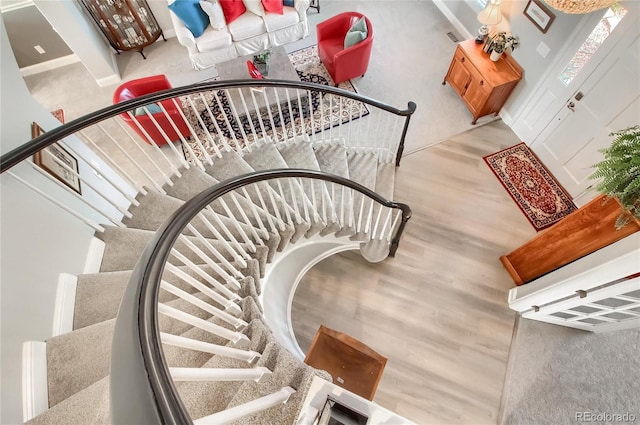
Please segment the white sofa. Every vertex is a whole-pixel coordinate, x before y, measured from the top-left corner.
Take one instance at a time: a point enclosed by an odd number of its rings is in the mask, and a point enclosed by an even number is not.
[[[210,67],[218,63],[233,59],[237,57],[252,54],[272,47],[282,45],[305,37],[309,35],[307,15],[310,0],[294,0],[294,7],[283,6],[283,15],[266,12],[264,17],[259,16],[247,10],[244,14],[220,30],[215,30],[209,25],[201,36],[196,38],[175,14],[170,14],[179,43],[187,48],[194,69],[200,70]],[[168,0],[169,5],[175,0]]]

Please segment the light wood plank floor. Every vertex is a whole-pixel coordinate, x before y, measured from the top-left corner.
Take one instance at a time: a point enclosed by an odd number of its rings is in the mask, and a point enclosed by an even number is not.
[[[514,284],[499,262],[499,256],[510,251],[534,235],[535,231],[482,160],[483,156],[520,142],[503,122],[494,122],[451,138],[447,141],[404,157],[396,178],[395,200],[408,203],[414,210],[396,257],[377,264],[368,264],[354,251],[337,255],[323,261],[310,270],[300,283],[293,302],[292,316],[295,332],[302,350],[307,350],[319,325],[323,324],[353,336],[388,358],[388,362],[374,401],[420,424],[496,424],[515,316],[507,306],[507,292]]]

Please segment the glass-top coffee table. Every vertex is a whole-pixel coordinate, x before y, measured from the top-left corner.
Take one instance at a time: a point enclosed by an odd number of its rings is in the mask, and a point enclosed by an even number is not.
[[[273,106],[279,103],[281,104],[287,102],[287,89],[281,89],[265,88],[264,90],[248,89],[242,89],[240,90],[232,89],[228,91],[228,96],[240,115],[243,115],[268,106]],[[281,80],[300,81],[299,77],[290,60],[283,46],[279,46],[271,49],[271,54],[269,60],[269,71],[265,78]],[[253,54],[251,54],[218,64],[216,66],[220,80],[247,79],[251,78],[247,66],[247,61],[253,61]],[[297,95],[294,90],[289,89],[288,93],[292,100],[297,99]],[[247,111],[245,113],[245,108],[242,102],[243,97],[246,104]],[[240,94],[242,91],[242,99]]]

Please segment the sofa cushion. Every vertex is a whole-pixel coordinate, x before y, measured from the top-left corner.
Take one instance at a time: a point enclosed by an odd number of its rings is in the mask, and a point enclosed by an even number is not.
[[[177,0],[167,6],[179,19],[180,19],[193,35],[194,37],[198,37],[202,34],[209,24],[209,17],[202,9],[199,4],[199,0]]]
[[[226,48],[232,44],[231,36],[228,31],[226,27],[221,30],[215,30],[210,27],[198,38],[196,40],[196,45],[199,51],[203,52]]]
[[[266,33],[266,29],[262,18],[252,13],[245,13],[227,26],[234,41],[243,40]]]
[[[267,12],[279,14],[283,14],[283,4],[282,0],[261,0],[261,2],[263,6],[265,11]]]
[[[344,46],[345,49],[350,47],[366,39],[368,31],[366,25],[365,17],[361,17],[354,23],[347,33],[345,37]]]
[[[249,12],[253,13],[258,16],[262,16],[261,17],[265,15],[265,10],[260,0],[243,0],[243,2],[246,8]]]
[[[227,25],[233,22],[241,16],[246,12],[246,8],[242,0],[220,0],[220,4],[223,10],[223,11]]]
[[[205,13],[208,15],[211,27],[216,30],[222,30],[226,25],[225,17],[222,8],[220,4],[217,0],[200,0],[199,4]]]
[[[264,18],[265,24],[268,31],[272,32],[294,25],[299,22],[299,16],[297,12],[294,8],[288,7],[283,7],[283,14],[267,13]]]

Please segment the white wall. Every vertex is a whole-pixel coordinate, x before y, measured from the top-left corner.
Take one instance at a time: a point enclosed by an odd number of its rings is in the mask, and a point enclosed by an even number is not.
[[[62,272],[77,274],[82,272],[89,242],[94,232],[91,228],[5,173],[0,178],[0,202],[2,206],[0,218],[0,325],[1,345],[0,382],[2,386],[0,404],[0,424],[22,423],[21,376],[21,347],[23,342],[29,340],[44,340],[51,336],[54,300],[58,274]],[[3,21],[0,16],[0,85],[2,92],[0,107],[0,152],[4,154],[31,139],[31,124],[34,120],[46,131],[61,124],[31,96],[23,80],[9,44]],[[88,213],[88,209],[69,193],[35,171],[29,163],[22,163],[10,170],[14,173],[50,195],[63,200],[79,212]],[[103,182],[81,163],[79,172],[97,183]],[[105,163],[95,158],[101,166],[101,172],[112,173]]]
[[[82,6],[77,2],[69,0],[34,0],[35,5],[49,22],[97,81],[99,85],[104,86],[120,82],[120,76],[114,54],[105,38],[91,21],[90,17],[82,10]]]

